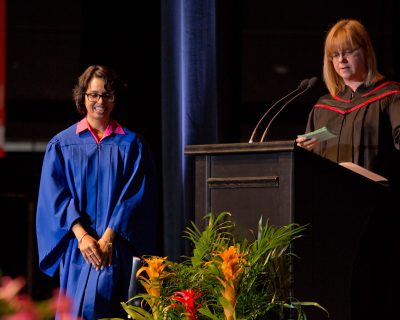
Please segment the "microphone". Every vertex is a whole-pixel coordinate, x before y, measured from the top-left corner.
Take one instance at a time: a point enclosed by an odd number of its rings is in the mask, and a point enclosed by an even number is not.
[[[249,140],[249,143],[253,143],[253,141],[257,132],[259,127],[265,118],[270,112],[277,104],[290,96],[295,93],[299,90],[304,90],[305,87],[306,89],[309,83],[309,79],[303,79],[300,84],[297,88],[286,95],[274,103],[264,114],[260,119],[257,124],[253,131]]]
[[[260,142],[264,142],[270,127],[272,123],[275,119],[286,106],[292,101],[307,91],[314,86],[318,79],[317,77],[313,77],[308,81],[308,85],[300,92],[287,101],[278,111],[272,118],[269,122],[260,140]]]

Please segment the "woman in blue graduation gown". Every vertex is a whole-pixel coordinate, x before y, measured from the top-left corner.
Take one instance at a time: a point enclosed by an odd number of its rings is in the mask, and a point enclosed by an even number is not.
[[[149,148],[139,135],[123,127],[110,116],[124,84],[111,69],[101,66],[90,66],[79,78],[78,84],[74,89],[74,97],[78,111],[85,116],[82,120],[56,135],[48,144],[44,158],[41,177],[37,209],[37,233],[39,256],[39,264],[42,271],[52,277],[59,267],[61,291],[73,300],[73,316],[85,319],[95,319],[109,317],[121,317],[126,314],[119,303],[128,299],[128,290],[133,256],[140,256],[144,254],[155,254],[157,242],[156,229],[156,213],[157,209],[154,162]]]

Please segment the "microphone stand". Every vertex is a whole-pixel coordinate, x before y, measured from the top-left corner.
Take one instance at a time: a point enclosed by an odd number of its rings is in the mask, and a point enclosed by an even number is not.
[[[268,124],[261,137],[260,142],[264,142],[266,136],[272,123],[274,120],[287,105],[296,98],[302,94],[310,88],[308,87],[302,91],[286,102],[272,118]]]
[[[249,140],[249,143],[253,143],[254,139],[259,127],[265,118],[277,104],[290,96],[299,90],[305,88],[303,87],[309,88],[307,87],[309,80],[310,79],[304,79],[297,88],[286,95],[274,103],[264,114],[258,122],[256,126],[253,131]]]
[[[319,78],[313,77],[308,82],[308,86],[303,90],[287,101],[278,111],[272,118],[268,124],[266,128],[263,133],[262,138],[261,136],[260,142],[264,142],[270,127],[272,123],[275,119],[289,103],[308,90],[312,87],[314,86],[318,79]]]

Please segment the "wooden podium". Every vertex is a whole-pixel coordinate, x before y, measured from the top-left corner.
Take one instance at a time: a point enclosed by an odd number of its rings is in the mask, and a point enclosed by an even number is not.
[[[195,208],[196,224],[201,227],[204,215],[210,212],[216,214],[229,210],[241,236],[253,239],[250,230],[256,231],[259,219],[263,215],[263,221],[269,220],[271,224],[279,226],[294,223],[307,226],[304,236],[294,242],[293,251],[300,258],[294,259],[293,272],[293,287],[294,297],[302,301],[314,301],[319,303],[329,311],[331,320],[343,320],[352,319],[358,291],[364,291],[357,286],[363,281],[364,264],[363,243],[368,243],[370,223],[385,208],[389,194],[387,187],[358,174],[333,162],[320,157],[306,150],[296,147],[294,141],[274,141],[276,142],[202,145],[187,145],[184,154],[195,157]],[[308,308],[307,313],[309,319],[328,319],[324,312],[315,308]]]

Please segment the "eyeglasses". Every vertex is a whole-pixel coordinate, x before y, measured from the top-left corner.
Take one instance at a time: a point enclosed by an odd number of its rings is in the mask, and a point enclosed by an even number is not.
[[[85,93],[85,94],[90,102],[97,102],[101,98],[106,102],[112,102],[116,99],[115,98],[114,94],[110,93],[105,93],[101,94],[95,93]]]
[[[351,49],[347,49],[340,52],[333,52],[329,57],[331,61],[338,61],[340,58],[341,57],[345,59],[350,58],[348,57],[352,57],[355,55],[356,51],[360,49],[360,47],[356,47],[358,48]]]

